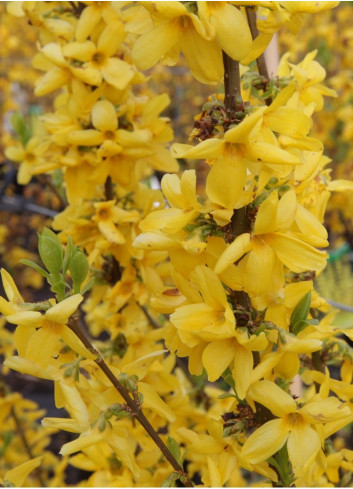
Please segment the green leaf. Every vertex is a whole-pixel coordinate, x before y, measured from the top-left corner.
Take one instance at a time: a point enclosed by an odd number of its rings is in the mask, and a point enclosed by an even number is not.
[[[95,277],[91,277],[84,287],[83,288],[80,293],[83,295],[89,291],[93,286],[95,283]]]
[[[25,259],[21,259],[20,262],[21,263],[25,265],[29,266],[33,268],[43,276],[49,279],[50,277],[49,273],[36,263],[31,260]]]
[[[237,397],[233,394],[229,393],[224,393],[217,397],[219,399],[223,399],[233,397],[231,398],[235,398]]]
[[[39,239],[38,248],[41,259],[48,271],[53,275],[58,277],[63,263],[63,251],[61,243],[59,239],[55,235],[55,239],[50,236],[43,231],[42,235],[39,235]]]
[[[161,487],[176,487],[176,481],[179,480],[180,476],[181,475],[176,472],[172,472],[174,473],[169,474],[167,478],[162,482]]]
[[[88,273],[89,267],[88,261],[85,255],[82,251],[78,250],[71,258],[69,264],[69,268],[71,276],[73,282],[74,292],[79,293],[82,282],[86,279]]]
[[[181,466],[181,453],[179,445],[175,439],[169,436],[168,435],[167,446],[168,448],[174,457]]]
[[[298,303],[292,313],[290,321],[290,329],[292,333],[296,334],[293,329],[296,324],[302,321],[306,320],[309,313],[311,301],[311,292],[309,291]],[[298,326],[296,326],[297,330]],[[303,329],[302,326],[301,329]]]
[[[230,368],[228,367],[224,372],[222,375],[223,378],[228,385],[232,388],[235,393],[236,391],[234,380]]]
[[[13,438],[13,433],[9,431],[6,431],[2,436],[4,444],[3,445],[0,449],[0,456],[2,457],[5,453]]]
[[[20,112],[16,112],[14,113],[13,113],[10,119],[11,124],[14,130],[19,137],[20,140],[23,146],[27,146],[26,145],[29,140],[31,136],[31,131],[30,127],[26,123],[23,116]]]
[[[63,261],[63,265],[62,270],[63,268],[63,274],[65,275],[69,267],[70,260],[72,255],[72,252],[74,247],[73,240],[71,236],[68,237],[68,241],[67,243],[64,257]]]

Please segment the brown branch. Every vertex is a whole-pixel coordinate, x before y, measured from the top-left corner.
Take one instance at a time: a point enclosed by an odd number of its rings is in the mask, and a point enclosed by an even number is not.
[[[151,326],[155,329],[159,329],[161,326],[157,322],[150,314],[146,307],[138,303],[137,303],[140,308],[148,320]]]
[[[121,278],[122,274],[122,270],[119,263],[114,256],[111,256],[110,261],[111,265],[112,277],[112,281],[114,284],[118,282]],[[105,190],[105,194],[106,200],[113,200],[114,198],[114,192],[112,180],[111,176],[108,176],[105,182],[104,186]]]
[[[15,422],[16,428],[17,428],[17,432],[21,440],[30,459],[31,460],[35,458],[32,451],[31,447],[29,444],[22,426],[20,420],[17,415],[14,406],[12,406],[10,412]],[[38,479],[41,486],[42,487],[46,487],[46,485],[42,477],[41,471],[39,467],[34,471]]]
[[[243,108],[241,96],[240,75],[239,66],[239,62],[232,59],[223,51],[222,53],[223,57],[224,73],[224,79],[225,97],[224,101],[225,105],[225,109],[229,119],[232,120],[236,118],[235,114],[238,110]]]
[[[178,462],[159,436],[143,413],[141,409],[130,396],[127,390],[115,376],[98,351],[93,345],[84,331],[72,317],[69,321],[68,326],[82,342],[89,351],[93,353],[96,357],[95,363],[105,374],[115,388],[123,398],[133,415],[140,423],[161,451],[165,457],[172,466],[174,470],[180,474],[181,480],[185,487],[194,487],[193,483],[188,477],[183,468]]]
[[[256,12],[252,6],[246,6],[246,12],[249,26],[251,33],[253,39],[255,39],[259,34],[256,23]],[[260,75],[264,77],[266,84],[270,80],[265,59],[264,54],[261,54],[256,60],[257,65],[258,69]],[[268,97],[265,101],[267,106],[272,103],[272,98]]]
[[[67,202],[62,196],[55,185],[53,184],[48,175],[37,175],[36,177],[39,181],[39,182],[45,186],[49,187],[50,189],[57,198],[59,201],[60,205],[62,208],[66,208],[68,204]]]

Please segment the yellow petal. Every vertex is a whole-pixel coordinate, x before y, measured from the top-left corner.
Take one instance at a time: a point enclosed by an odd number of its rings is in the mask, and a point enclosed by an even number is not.
[[[36,86],[34,92],[36,96],[41,96],[46,95],[55,90],[67,84],[69,80],[69,73],[63,69],[54,67],[43,76],[36,82]]]
[[[283,195],[279,201],[277,210],[276,227],[277,231],[283,231],[289,229],[293,222],[296,214],[297,208],[297,202],[295,190],[294,189],[288,191]]]
[[[252,352],[248,350],[240,345],[236,345],[236,352],[234,358],[234,367],[232,373],[235,384],[236,391],[239,398],[243,400],[246,396],[251,382],[251,374],[253,367],[253,357]]]
[[[286,392],[273,382],[268,380],[261,380],[251,385],[248,395],[255,401],[268,408],[275,416],[280,417],[284,416],[286,414],[296,412],[297,407],[293,398]]]
[[[197,146],[193,147],[189,145],[176,143],[172,145],[171,152],[174,157],[179,158],[204,159],[212,159],[222,155],[224,145],[224,141],[215,138],[211,138],[201,142]]]
[[[59,453],[64,456],[69,455],[96,444],[97,443],[104,438],[104,432],[100,433],[92,432],[88,432],[83,434],[77,439],[67,443],[62,446]]]
[[[325,267],[327,258],[327,253],[320,251],[305,243],[289,235],[286,235],[282,233],[273,233],[273,234],[266,236],[266,241],[273,249],[279,258],[290,270],[298,273],[310,270],[314,270],[316,271],[321,270]]]
[[[222,340],[214,341],[208,344],[204,350],[202,356],[202,362],[207,372],[209,381],[213,382],[217,380],[227,368],[233,359],[235,352],[234,340],[228,339]]]
[[[118,126],[117,115],[114,107],[112,103],[107,100],[101,100],[96,102],[92,108],[92,122],[94,127],[100,131],[115,131]]]
[[[66,408],[69,412],[71,417],[75,419],[80,426],[84,429],[88,428],[90,419],[88,410],[85,403],[82,398],[80,393],[74,384],[72,385],[67,384],[63,381],[60,386],[63,395],[65,399],[66,404]]]
[[[24,302],[24,300],[21,295],[14,281],[9,273],[3,268],[1,270],[1,276],[4,289],[9,301],[14,303],[16,304],[20,304]]]
[[[279,107],[272,111],[269,111],[264,114],[264,122],[272,131],[296,138],[306,137],[312,125],[312,120],[302,112],[297,109],[295,109],[288,107]]]
[[[13,487],[21,487],[26,480],[29,474],[38,467],[40,466],[43,457],[41,456],[28,461],[21,464],[11,470],[6,472],[4,476],[4,480],[10,482]]]
[[[117,244],[121,244],[125,243],[125,238],[124,236],[119,229],[115,226],[113,222],[108,220],[100,220],[98,223],[98,227],[101,232],[103,235],[109,242]]]
[[[109,58],[103,66],[102,65],[101,71],[103,78],[110,84],[119,90],[122,90],[127,87],[127,86],[134,76],[135,74],[133,67],[126,62],[118,58]]]
[[[72,419],[64,418],[43,418],[41,422],[41,423],[43,427],[47,427],[66,431],[73,433],[79,433],[81,432],[81,428],[78,424],[76,420]]]
[[[18,325],[14,333],[14,343],[18,352],[19,355],[24,357],[26,356],[26,352],[30,338],[31,338],[35,331],[35,328],[33,327],[24,326]]]
[[[16,324],[20,324],[21,326],[38,327],[41,325],[43,319],[41,313],[37,311],[22,311],[11,314],[6,318],[9,323]]]
[[[57,304],[48,310],[45,314],[45,319],[58,323],[62,324],[66,324],[69,318],[77,309],[79,305],[83,300],[83,296],[79,294],[76,294],[67,298]]]
[[[227,267],[235,262],[251,249],[250,233],[244,233],[236,238],[226,249],[219,258],[214,269],[217,274],[222,273]]]
[[[77,22],[76,29],[76,38],[78,42],[84,42],[87,38],[97,25],[101,18],[101,11],[98,9],[91,6],[87,6],[81,13]]]
[[[333,191],[346,191],[353,190],[353,181],[342,179],[339,179],[328,182],[328,187],[327,185],[328,190]]]
[[[280,351],[275,351],[277,352],[272,352],[266,355],[262,358],[260,363],[254,368],[251,374],[251,382],[254,383],[262,378],[267,376],[272,373],[272,370],[277,364],[285,352]]]
[[[151,144],[150,149],[152,153],[152,157],[147,159],[147,163],[153,168],[159,171],[166,172],[177,172],[179,169],[179,165],[177,161],[171,156],[170,151],[163,147],[159,144]]]
[[[276,262],[278,259],[270,246],[258,239],[253,239],[253,248],[249,254],[243,259],[246,260],[244,279],[244,287],[251,296],[265,294],[273,290],[273,276],[276,270]]]
[[[5,155],[8,159],[12,161],[21,162],[25,159],[25,155],[26,155],[25,151],[23,148],[19,148],[14,146],[11,146],[5,149]]]
[[[247,174],[246,164],[240,159],[237,161],[232,160],[232,158],[219,158],[212,167],[207,177],[206,186],[206,192],[211,201],[224,207],[234,209],[246,182]]]
[[[215,24],[216,32],[216,39],[222,50],[226,52],[232,59],[239,60],[243,58],[249,53],[252,46],[252,38],[247,20],[237,7],[223,2],[210,2],[209,7],[211,10],[211,22]]]
[[[311,212],[302,206],[302,205],[298,204],[297,209],[295,220],[301,232],[305,235],[313,235],[322,239],[326,241],[328,236],[327,230]]]
[[[93,86],[100,86],[102,82],[102,76],[101,71],[89,65],[90,64],[86,64],[81,67],[70,66],[70,70],[74,76],[76,78],[86,84]]]
[[[180,209],[171,208],[163,210],[152,212],[144,219],[139,223],[141,231],[160,230],[167,233],[174,234],[181,230],[183,228],[190,222],[200,214],[196,211],[192,210],[188,212],[184,210]]]
[[[140,249],[165,251],[166,250],[180,247],[179,241],[175,239],[165,235],[159,233],[148,232],[142,233],[136,237],[133,243],[133,246]]]
[[[104,138],[101,132],[93,129],[86,129],[88,130],[83,130],[71,131],[68,135],[67,139],[69,143],[79,146],[92,146],[99,145],[103,142]]]
[[[60,336],[64,341],[70,348],[81,356],[85,358],[93,360],[97,358],[97,355],[88,350],[79,339],[72,330],[65,326],[61,330]]]
[[[193,281],[197,285],[206,304],[207,304],[218,310],[224,310],[224,307],[227,306],[227,297],[224,289],[219,279],[213,270],[208,267],[204,266],[199,266],[191,273],[191,277]]]
[[[263,114],[266,109],[264,108],[259,108],[250,114],[246,116],[244,120],[239,124],[226,132],[224,137],[225,141],[232,143],[237,143],[242,144],[248,140],[250,136],[253,132],[258,123],[260,123],[260,128],[262,122]]]
[[[299,424],[290,432],[287,443],[288,455],[292,465],[294,473],[297,477],[303,474],[312,464],[321,447],[320,437],[316,431],[307,424]]]
[[[210,487],[222,487],[222,482],[220,473],[216,463],[212,459],[212,458],[208,456],[207,459],[207,467],[208,471],[209,483]]]
[[[142,382],[138,382],[138,389],[143,395],[143,402],[144,408],[149,409],[158,414],[172,423],[175,421],[176,417],[171,409],[161,398],[149,384]]]
[[[247,66],[254,60],[258,58],[265,50],[268,45],[272,39],[273,35],[272,33],[268,33],[260,32],[258,36],[254,40],[252,44],[250,52],[242,59],[240,61],[242,65]]]
[[[150,68],[156,64],[162,57],[166,53],[178,42],[180,31],[178,22],[163,22],[155,26],[150,30],[138,38],[133,47],[132,52],[133,61],[140,70],[145,70]]]
[[[241,456],[247,461],[252,464],[260,463],[266,460],[278,451],[285,443],[288,437],[288,432],[283,425],[282,419],[276,419],[269,421],[256,430],[246,441],[241,451]]]
[[[185,56],[189,69],[195,78],[202,83],[214,85],[222,80],[224,70],[223,66],[221,49],[215,41],[208,41],[202,38],[193,28],[188,26],[184,31],[180,39],[181,50]],[[199,53],[203,53],[202,57]]]
[[[96,48],[95,44],[91,41],[87,41],[83,42],[72,42],[64,44],[62,50],[65,57],[72,58],[84,62],[89,60],[95,52]]]
[[[122,22],[117,18],[112,18],[103,30],[99,38],[97,46],[98,50],[102,51],[105,55],[109,57],[114,55],[124,39],[126,35]]]
[[[269,164],[290,165],[297,165],[302,163],[299,157],[271,144],[263,142],[254,142],[247,147],[247,153],[249,157],[254,159],[255,161],[269,163]]]
[[[254,229],[255,234],[261,234],[270,233],[276,230],[276,222],[278,202],[279,202],[278,193],[275,189],[275,191],[271,192],[269,196],[263,201],[259,208],[256,218]]]

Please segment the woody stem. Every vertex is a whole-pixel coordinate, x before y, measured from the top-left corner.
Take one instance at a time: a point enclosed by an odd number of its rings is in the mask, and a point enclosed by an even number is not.
[[[87,349],[96,356],[95,362],[99,368],[103,371],[114,387],[123,398],[133,415],[140,423],[161,451],[165,457],[172,466],[174,470],[182,476],[181,480],[185,487],[192,487],[194,486],[192,482],[188,477],[183,468],[178,462],[159,436],[145,416],[140,408],[130,396],[127,390],[120,382],[106,363],[85,332],[72,317],[70,319],[68,325],[69,327],[82,342]]]

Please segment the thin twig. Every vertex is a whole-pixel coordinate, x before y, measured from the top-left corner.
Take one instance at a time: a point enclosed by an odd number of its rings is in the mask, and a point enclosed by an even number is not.
[[[252,6],[246,6],[246,11],[248,22],[252,37],[254,39],[259,35],[258,30],[256,24],[256,12]],[[265,54],[261,54],[256,60],[257,65],[259,74],[263,76],[266,82],[266,83],[270,80],[264,55]],[[265,99],[266,105],[271,105],[272,101],[271,96]]]
[[[161,327],[157,322],[150,314],[146,308],[146,307],[138,303],[138,304],[140,308],[143,312],[146,317],[151,325],[154,329],[158,329]]]
[[[113,255],[112,255],[110,259],[111,260],[112,272],[112,281],[114,284],[118,282],[121,278],[122,274],[122,270],[119,263]],[[105,190],[105,194],[106,200],[110,201],[114,199],[114,192],[112,180],[111,176],[108,176],[105,182],[104,186]]]
[[[82,342],[88,350],[96,356],[95,364],[103,371],[114,387],[121,395],[133,414],[159,448],[165,457],[172,466],[174,470],[180,474],[182,478],[181,480],[185,487],[192,487],[194,486],[192,482],[188,477],[183,468],[178,462],[159,436],[143,413],[141,409],[130,396],[128,392],[115,376],[98,351],[93,345],[83,329],[82,330],[75,320],[71,318],[68,324],[70,328]]]
[[[18,434],[21,439],[21,440],[30,459],[31,460],[35,458],[32,451],[31,447],[29,444],[22,426],[20,421],[16,413],[14,406],[12,406],[10,412],[15,422]],[[42,477],[42,475],[39,466],[35,471],[37,477],[42,487],[45,487],[45,483]]]
[[[41,183],[46,186],[50,188],[50,189],[53,193],[58,199],[62,208],[66,208],[68,204],[67,202],[62,196],[59,192],[57,188],[51,181],[49,176],[45,175],[37,175],[37,177],[36,177],[39,181]]]

